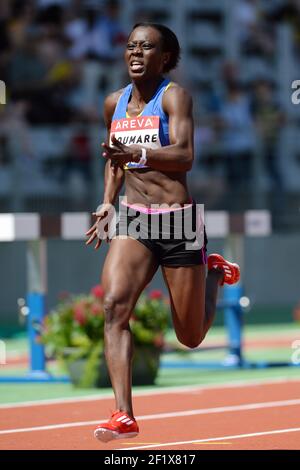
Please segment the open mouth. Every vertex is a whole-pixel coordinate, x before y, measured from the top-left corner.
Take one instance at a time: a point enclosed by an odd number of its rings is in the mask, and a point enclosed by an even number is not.
[[[130,62],[130,69],[134,72],[141,72],[144,68],[143,63],[139,61],[135,60],[134,60]]]

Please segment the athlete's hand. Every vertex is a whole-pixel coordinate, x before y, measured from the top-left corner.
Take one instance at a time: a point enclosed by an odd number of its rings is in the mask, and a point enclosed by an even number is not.
[[[141,147],[135,145],[127,146],[123,144],[117,140],[114,134],[111,136],[112,146],[110,146],[106,143],[102,143],[103,150],[102,154],[104,158],[110,159],[113,165],[122,166],[128,162],[132,161],[133,162],[139,162],[142,155]]]
[[[94,248],[96,251],[100,246],[102,241],[103,240],[98,237],[98,233],[99,223],[103,218],[107,216],[108,212],[112,209],[112,205],[110,204],[103,204],[98,208],[97,212],[92,213],[92,215],[96,216],[97,218],[96,222],[94,223],[90,229],[86,232],[86,236],[89,236],[89,238],[86,242],[86,245],[90,245],[97,237],[97,241],[96,244]]]

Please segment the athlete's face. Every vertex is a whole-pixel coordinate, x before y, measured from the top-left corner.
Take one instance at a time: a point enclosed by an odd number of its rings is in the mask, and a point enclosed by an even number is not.
[[[125,55],[125,60],[128,67],[128,72],[130,77],[135,80],[149,78],[154,78],[162,74],[165,63],[168,61],[169,54],[162,51],[162,39],[159,31],[151,27],[137,27],[131,34],[128,40]]]

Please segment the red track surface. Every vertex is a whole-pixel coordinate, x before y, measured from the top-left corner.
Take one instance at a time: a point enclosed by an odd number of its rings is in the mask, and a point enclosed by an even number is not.
[[[168,450],[185,449],[191,450],[210,449],[300,449],[300,381],[249,385],[208,388],[189,390],[177,390],[134,397],[135,411],[140,427],[140,434],[137,438],[116,441],[105,444],[96,441],[93,436],[94,425],[91,421],[105,421],[115,407],[112,398],[68,403],[44,404],[22,407],[12,406],[7,409],[0,409],[0,449],[121,449],[144,448]],[[46,429],[33,429],[39,426],[46,426]],[[241,437],[246,434],[255,435]]]

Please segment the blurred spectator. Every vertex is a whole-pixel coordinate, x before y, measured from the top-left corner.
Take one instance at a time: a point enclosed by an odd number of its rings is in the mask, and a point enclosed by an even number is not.
[[[24,100],[28,105],[27,117],[30,123],[35,124],[69,122],[72,117],[72,111],[69,106],[67,100],[69,91],[73,84],[74,74],[72,63],[65,59],[63,45],[58,41],[54,39],[48,39],[34,33],[27,35],[25,43],[16,48],[12,54],[9,62],[7,78],[12,100],[17,101]]]
[[[274,40],[271,27],[265,20],[262,9],[260,7],[260,2],[257,0],[239,0],[235,10],[235,20],[238,33],[238,40],[241,41],[243,51],[249,54],[257,54],[270,55],[274,53]]]
[[[30,136],[30,132],[28,124],[25,119],[26,109],[26,104],[23,102],[17,102],[19,103],[9,104],[4,107],[1,107],[0,118],[0,167],[2,171],[4,166],[12,164],[11,146],[13,142],[17,145],[19,153],[17,163],[19,167],[30,169],[35,165],[35,154],[33,148],[33,143]],[[15,136],[19,137],[16,142]]]
[[[21,98],[26,98],[26,91],[33,91],[41,86],[46,76],[46,68],[38,56],[38,50],[39,40],[34,36],[29,34],[25,37],[25,41],[20,44],[16,45],[11,55],[8,67],[8,85],[14,98],[18,99]]]
[[[253,121],[252,119],[249,100],[240,83],[236,82],[231,82],[228,86],[227,95],[220,105],[219,119],[218,124],[222,146],[224,153],[223,158],[228,185],[234,190],[250,180],[252,173],[252,163],[254,148]]]
[[[107,4],[102,15],[98,7],[90,5],[84,8],[82,14],[68,23],[65,28],[65,34],[71,40],[72,44],[69,52],[71,56],[76,59],[90,58],[97,59],[104,62],[111,62],[120,57],[120,44],[123,44],[126,38],[118,19],[119,11],[119,4],[117,0],[110,0]]]
[[[261,140],[263,157],[266,170],[274,189],[278,189],[282,188],[282,178],[279,166],[278,157],[279,141],[282,127],[285,121],[283,113],[279,105],[274,98],[272,85],[269,81],[261,80],[255,84],[253,101],[252,104],[252,110],[258,134]]]
[[[10,14],[10,12],[11,0],[2,0],[0,4],[0,18],[8,18]]]
[[[235,17],[239,32],[240,39],[244,39],[251,35],[253,29],[256,25],[258,21],[257,6],[257,0],[239,0],[236,6],[235,11]]]
[[[56,4],[52,4],[38,11],[35,20],[36,24],[40,31],[48,35],[48,36],[57,37],[61,36],[64,24],[64,20],[65,10],[60,5]]]
[[[287,23],[291,25],[293,29],[294,39],[294,44],[299,54],[300,51],[300,0],[280,0],[274,3],[270,2],[268,10],[268,18],[270,22],[274,22]]]
[[[8,30],[10,45],[10,49],[14,49],[16,47],[20,47],[27,39],[27,35],[35,29],[34,21],[35,13],[34,4],[32,0],[27,1],[23,0],[14,0],[11,5],[11,9],[10,16],[8,23]]]
[[[32,26],[34,13],[33,5],[32,1],[25,2],[24,0],[15,0],[9,3],[7,2],[3,4],[1,1],[0,14],[0,73],[1,79],[7,80],[7,67],[13,50],[26,41],[26,36]]]
[[[207,115],[201,117],[197,115],[195,119],[194,140],[194,163],[192,168],[188,175],[190,185],[192,191],[200,192],[205,194],[205,199],[207,207],[214,207],[223,196],[225,188],[224,179],[220,168],[219,147],[219,142],[213,128],[210,124],[210,120]]]
[[[234,62],[232,61],[225,61],[222,65],[222,70],[221,77],[225,87],[230,85],[232,83],[236,83],[239,79],[240,73],[238,65]]]
[[[60,179],[62,183],[68,182],[73,173],[79,173],[87,183],[91,178],[91,149],[89,136],[87,130],[84,126],[79,126],[75,131],[71,139],[69,147],[63,165]]]
[[[65,34],[71,43],[69,50],[70,57],[79,62],[81,69],[81,77],[79,86],[74,91],[71,97],[73,105],[83,111],[85,115],[92,119],[99,118],[99,114],[100,104],[103,100],[105,95],[120,86],[120,72],[122,72],[123,65],[118,67],[118,61],[123,54],[124,42],[126,38],[119,21],[119,3],[115,0],[110,0],[106,5],[102,12],[97,5],[89,4],[83,9],[82,14],[71,20],[65,25]]]

